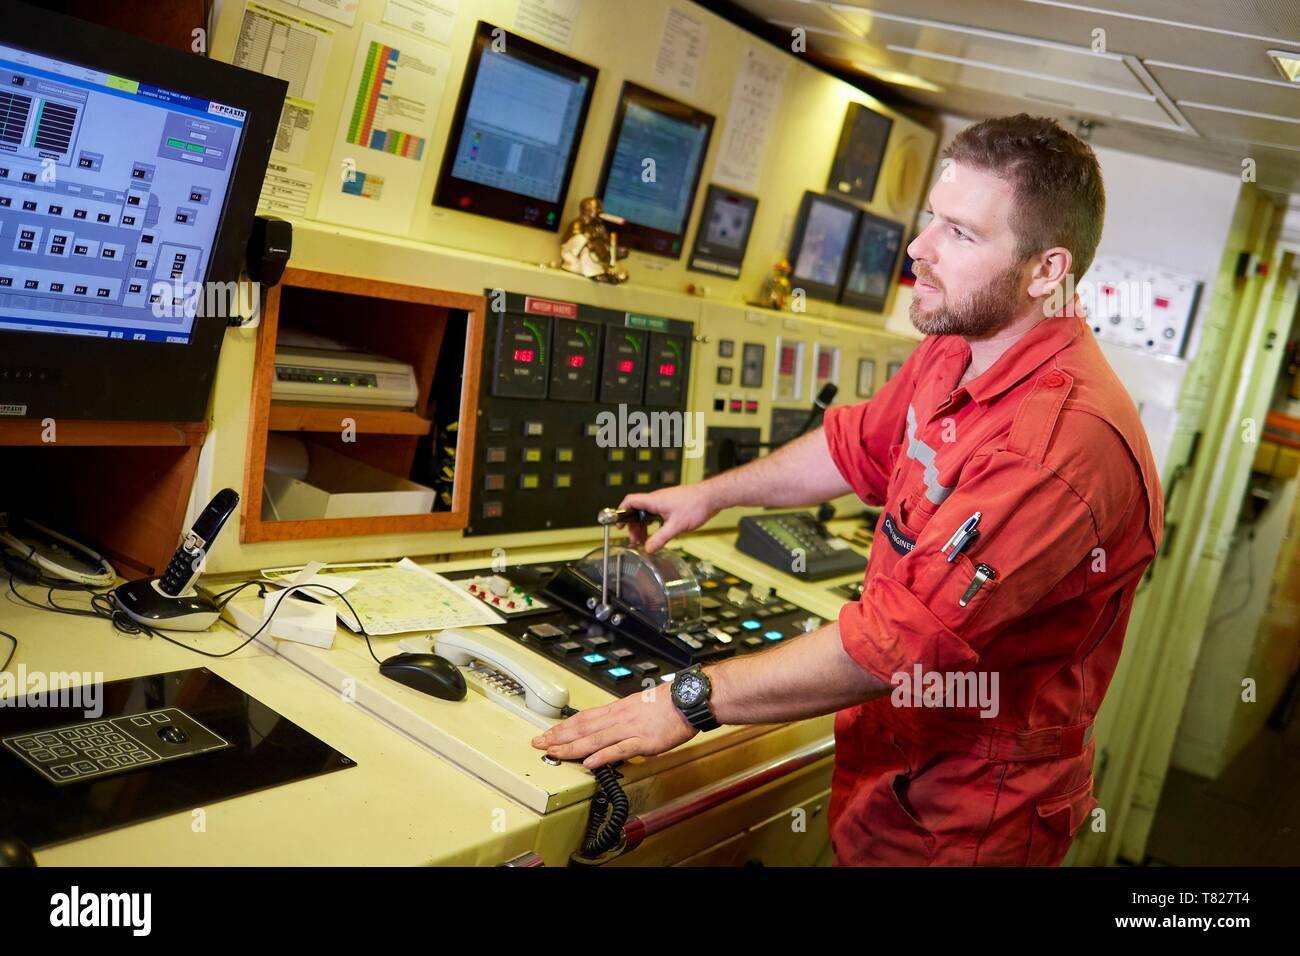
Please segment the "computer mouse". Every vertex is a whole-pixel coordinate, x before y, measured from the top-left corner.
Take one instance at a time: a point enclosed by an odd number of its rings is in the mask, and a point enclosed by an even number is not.
[[[389,678],[421,692],[442,699],[456,701],[463,699],[467,692],[465,680],[459,669],[443,657],[430,653],[408,653],[399,654],[384,660],[380,666],[380,673]]]

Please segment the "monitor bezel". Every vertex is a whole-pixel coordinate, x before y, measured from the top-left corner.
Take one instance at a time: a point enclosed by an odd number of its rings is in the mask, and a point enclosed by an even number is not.
[[[872,109],[864,104],[855,102],[848,105],[836,149],[827,180],[827,191],[852,198],[868,204],[873,201],[887,153],[894,122],[892,117]],[[840,184],[847,179],[851,182],[851,177],[844,176],[849,162],[849,150],[855,129],[864,120],[864,114],[868,115],[871,122],[883,128],[882,143],[874,164],[869,186],[864,184],[862,188],[843,189]]]
[[[685,237],[690,226],[699,189],[708,161],[716,117],[709,113],[625,79],[621,89],[618,105],[607,144],[596,194],[604,205],[608,180],[629,104],[635,102],[639,105],[690,122],[702,122],[708,127],[698,169],[693,179],[685,214],[679,231],[675,233],[628,221],[610,228],[617,233],[620,246],[645,253],[675,260],[680,259],[685,247]]]
[[[227,318],[198,315],[185,344],[0,330],[0,370],[53,373],[43,381],[0,381],[0,402],[9,417],[130,421],[200,421],[206,417]],[[16,13],[7,21],[4,44],[246,110],[247,118],[203,282],[238,280],[246,258],[247,243],[287,89],[287,82],[49,11],[16,4]]]
[[[691,271],[729,278],[739,278],[756,218],[758,198],[711,182],[707,188],[687,267]],[[747,206],[750,212],[748,224],[736,255],[716,250],[710,245],[704,233],[714,205],[724,202],[736,202]],[[698,260],[736,268],[735,276],[715,269],[697,266]]]
[[[481,20],[477,25],[444,151],[432,202],[434,206],[552,232],[559,231],[599,72],[598,68]],[[463,135],[470,100],[484,51],[489,48],[497,29],[506,37],[506,51],[518,50],[539,60],[560,65],[588,78],[587,92],[578,119],[578,124],[559,193],[555,201],[543,200],[454,176],[456,150]],[[528,213],[531,207],[537,209],[535,221],[530,220]],[[470,197],[470,206],[461,205],[460,197]],[[554,217],[548,225],[547,215]]]
[[[810,298],[837,303],[846,276],[851,255],[859,226],[862,210],[854,204],[836,196],[807,190],[802,198],[787,257],[791,269],[790,280],[792,288],[800,288]],[[854,218],[849,230],[848,241],[845,246],[845,254],[839,265],[837,279],[834,286],[810,281],[797,275],[797,265],[813,204],[818,201],[840,208],[853,214]]]
[[[840,300],[840,304],[875,312],[883,312],[895,285],[900,261],[906,247],[904,240],[906,231],[904,224],[863,210],[856,227],[851,252],[847,261]],[[866,227],[869,223],[889,228],[898,237],[898,249],[895,254],[884,294],[878,301],[873,297],[852,292],[849,288],[849,279],[852,269],[865,235]]]

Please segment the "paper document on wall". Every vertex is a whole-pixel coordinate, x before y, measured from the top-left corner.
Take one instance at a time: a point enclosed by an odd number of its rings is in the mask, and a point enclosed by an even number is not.
[[[743,192],[755,194],[759,192],[762,166],[783,93],[786,71],[784,59],[751,46],[746,49],[743,64],[736,78],[713,176],[715,182]]]
[[[671,8],[668,13],[659,49],[654,66],[654,75],[667,94],[690,97],[695,93],[707,38],[707,24],[675,8]]]
[[[290,164],[301,164],[305,158],[334,32],[330,29],[295,16],[277,11],[250,0],[245,8],[232,58],[233,65],[285,80],[288,88],[273,148],[276,157]]]
[[[351,26],[355,23],[359,0],[298,0],[298,5],[302,9],[322,15]]]
[[[311,171],[275,162],[269,162],[263,182],[257,209],[278,215],[302,219],[307,217],[308,208],[315,177]]]
[[[384,23],[407,30],[445,45],[450,42],[460,0],[387,0],[382,19]]]
[[[515,30],[540,42],[566,50],[571,47],[574,25],[580,9],[581,0],[520,0],[515,19]]]
[[[317,219],[401,235],[408,233],[450,62],[449,55],[436,47],[386,28],[366,23],[355,56],[331,156],[322,186]]]

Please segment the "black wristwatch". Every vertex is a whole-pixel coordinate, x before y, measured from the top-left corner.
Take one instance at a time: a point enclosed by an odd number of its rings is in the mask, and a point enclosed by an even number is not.
[[[714,730],[721,726],[714,715],[710,705],[710,699],[712,688],[711,681],[698,664],[678,673],[672,683],[671,696],[674,704],[693,728],[702,731]]]

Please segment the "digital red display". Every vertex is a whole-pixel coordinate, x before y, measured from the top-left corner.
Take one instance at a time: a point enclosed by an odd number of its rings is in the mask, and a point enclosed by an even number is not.
[[[821,352],[818,356],[818,375],[819,379],[830,379],[832,372],[832,355],[827,352]]]
[[[632,373],[634,370],[634,362],[631,360],[621,360],[618,365],[618,371],[621,373]]]
[[[580,368],[584,366],[585,362],[585,357],[579,353],[568,357],[567,363],[570,368]]]
[[[785,375],[794,375],[797,352],[794,347],[783,346],[780,355],[780,374]]]
[[[676,369],[676,365],[672,363],[664,363],[659,366],[658,371],[658,375],[666,377],[671,377],[675,375]]]
[[[515,349],[513,355],[515,361],[520,363],[531,364],[534,358],[535,351],[531,349]]]

